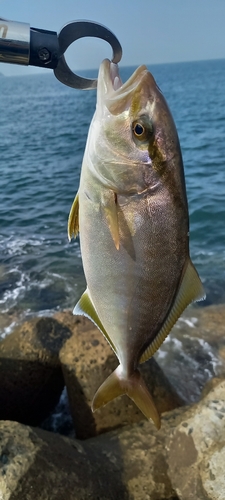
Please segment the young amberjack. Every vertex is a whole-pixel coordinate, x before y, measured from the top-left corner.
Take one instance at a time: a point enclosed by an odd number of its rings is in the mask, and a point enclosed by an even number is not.
[[[126,83],[122,84],[116,65],[105,59],[99,69],[96,111],[90,126],[82,167],[79,190],[71,209],[68,225],[69,239],[80,231],[80,243],[87,288],[74,310],[74,314],[83,314],[92,320],[107,339],[118,358],[119,365],[98,390],[94,398],[92,408],[95,410],[120,395],[127,394],[136,404],[146,417],[153,420],[158,429],[160,425],[160,418],[151,396],[138,370],[138,364],[144,362],[156,352],[187,305],[204,297],[204,291],[198,275],[189,257],[189,220],[182,157],[176,128],[167,104],[153,77],[144,65],[139,67]]]

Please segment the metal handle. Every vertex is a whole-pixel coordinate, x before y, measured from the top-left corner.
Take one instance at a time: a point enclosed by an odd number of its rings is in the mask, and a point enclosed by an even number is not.
[[[0,18],[0,62],[12,63],[24,65],[29,65],[30,43],[30,28],[29,24],[9,21]]]
[[[109,29],[102,25],[91,21],[76,21],[66,24],[59,33],[35,28],[30,28],[29,24],[9,21],[0,18],[0,62],[46,67],[54,70],[54,74],[59,81],[73,88],[82,89],[92,89],[97,87],[97,80],[88,79],[78,76],[70,69],[65,60],[64,54],[70,44],[79,39],[85,37],[96,37],[106,41],[112,46],[112,62],[117,63],[121,60],[122,54],[122,48],[117,38]]]

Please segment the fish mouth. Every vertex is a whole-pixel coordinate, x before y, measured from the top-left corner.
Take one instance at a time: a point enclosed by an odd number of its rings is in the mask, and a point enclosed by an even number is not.
[[[136,88],[139,84],[148,71],[147,66],[143,65],[137,68],[127,81],[123,83],[119,74],[119,70],[118,65],[106,59],[104,59],[100,66],[98,78],[98,95],[103,96],[106,98],[116,98],[122,95],[127,94]]]

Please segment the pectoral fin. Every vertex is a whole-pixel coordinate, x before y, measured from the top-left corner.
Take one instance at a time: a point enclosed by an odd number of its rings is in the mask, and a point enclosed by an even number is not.
[[[83,294],[73,310],[73,314],[76,315],[83,315],[92,321],[97,327],[109,343],[111,347],[115,353],[116,355],[116,349],[114,345],[106,331],[99,318],[93,303],[91,299],[87,288],[86,290]]]
[[[102,202],[102,206],[106,219],[111,235],[115,245],[116,249],[119,250],[119,233],[118,216],[118,212],[116,198],[116,194],[112,191],[108,191],[106,196],[106,194],[105,193]]]
[[[141,364],[154,355],[170,332],[172,328],[187,306],[192,302],[202,300],[205,298],[205,294],[204,289],[197,272],[195,268],[190,259],[189,259],[187,263],[185,271],[172,308],[163,325],[161,329],[153,341],[148,347],[142,355],[140,359]]]
[[[78,236],[79,228],[79,197],[78,192],[72,204],[68,220],[68,238],[70,242],[72,238],[72,237],[76,238],[77,234]]]

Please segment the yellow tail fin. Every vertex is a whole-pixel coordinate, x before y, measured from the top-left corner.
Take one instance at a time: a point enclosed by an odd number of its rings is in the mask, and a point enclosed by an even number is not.
[[[152,419],[157,429],[160,429],[161,423],[159,414],[155,406],[154,402],[140,373],[138,370],[134,371],[127,379],[123,377],[120,364],[116,369],[103,383],[95,394],[92,404],[92,410],[93,412],[119,396],[125,394],[129,396],[146,417],[148,419]]]

